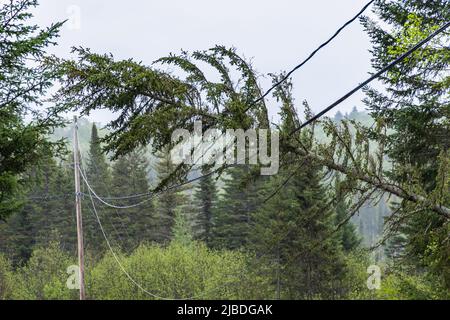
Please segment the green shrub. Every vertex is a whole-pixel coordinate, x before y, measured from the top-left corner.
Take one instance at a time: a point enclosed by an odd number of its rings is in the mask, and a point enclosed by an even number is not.
[[[425,300],[446,299],[450,298],[448,291],[435,279],[430,278],[430,274],[429,276],[419,274],[415,275],[408,274],[401,272],[391,272],[385,277],[384,277],[381,283],[381,289],[377,293],[377,298],[385,300]]]
[[[12,269],[10,261],[6,259],[3,255],[0,254],[0,300],[4,300],[9,299],[10,295],[11,297],[12,283],[11,279],[12,273]]]
[[[255,299],[267,297],[270,288],[266,280],[260,277],[255,277],[249,267],[250,256],[241,252],[221,251],[211,251],[204,244],[194,243],[188,245],[175,242],[165,248],[157,246],[141,246],[129,256],[118,254],[118,258],[124,268],[136,283],[132,282],[118,265],[111,253],[106,255],[87,275],[88,296],[92,299],[156,299],[139,288],[137,284],[152,294],[160,297],[174,299],[192,298],[205,299]]]
[[[172,242],[168,247],[153,245],[143,245],[127,256],[118,250],[117,257],[124,269],[123,271],[110,251],[97,261],[89,260],[86,266],[86,293],[88,299],[103,300],[125,300],[156,299],[151,295],[143,291],[145,290],[162,298],[177,299],[189,298],[204,299],[262,299],[272,295],[273,291],[265,278],[257,275],[251,270],[252,255],[236,251],[214,251],[199,243]],[[35,249],[26,265],[13,271],[8,261],[0,256],[0,298],[4,299],[23,300],[78,299],[78,290],[67,289],[67,281],[70,275],[67,271],[68,267],[76,264],[75,259],[60,249],[56,242],[45,248]]]
[[[359,250],[348,253],[345,258],[346,270],[346,274],[344,280],[343,286],[347,293],[344,297],[353,300],[363,300],[374,299],[376,298],[376,294],[373,290],[369,290],[367,286],[367,280],[370,275],[367,272],[367,268],[372,264],[374,264],[370,262],[369,254],[363,250]]]
[[[67,299],[75,299],[77,296],[77,291],[68,289],[66,285],[68,277],[67,268],[72,265],[75,265],[74,260],[60,249],[58,243],[52,243],[46,248],[39,248],[33,251],[31,258],[26,265],[16,270],[11,278],[14,284],[12,290],[10,298],[16,300],[45,300],[56,299],[60,300]]]

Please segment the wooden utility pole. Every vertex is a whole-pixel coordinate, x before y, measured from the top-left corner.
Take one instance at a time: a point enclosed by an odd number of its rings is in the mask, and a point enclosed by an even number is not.
[[[74,133],[73,137],[74,155],[74,164],[75,186],[76,197],[75,206],[76,210],[77,230],[77,246],[78,250],[79,270],[80,299],[81,300],[85,300],[84,268],[84,255],[83,232],[82,216],[81,207],[81,199],[80,176],[80,171],[79,148],[78,135],[77,133],[78,129],[78,125],[77,116],[74,116]]]

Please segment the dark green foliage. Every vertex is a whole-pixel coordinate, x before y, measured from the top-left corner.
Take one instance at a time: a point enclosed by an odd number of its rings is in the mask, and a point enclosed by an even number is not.
[[[30,257],[35,241],[35,231],[34,224],[32,220],[33,206],[29,205],[23,207],[21,211],[17,213],[6,223],[0,223],[1,251],[7,255],[9,259],[11,259],[13,263],[20,264],[24,261],[27,261]]]
[[[29,259],[35,245],[42,246],[48,245],[50,241],[60,241],[64,249],[74,253],[76,245],[76,232],[73,185],[73,171],[67,162],[56,163],[51,157],[46,157],[42,164],[38,164],[27,172],[28,189],[26,193],[27,201],[25,205],[5,223],[0,227],[2,238],[0,245],[1,251],[7,253],[14,264],[21,264]]]
[[[346,252],[349,252],[356,249],[360,245],[361,241],[356,232],[356,228],[351,221],[349,221],[341,226],[338,233],[342,247]],[[349,214],[348,208],[343,200],[337,202],[336,209],[336,225],[338,226],[347,219]]]
[[[45,64],[46,56],[45,49],[53,43],[61,24],[56,24],[46,29],[40,29],[36,26],[28,23],[31,17],[30,10],[38,4],[36,0],[21,0],[19,1],[3,2],[0,6],[0,219],[4,219],[12,213],[17,211],[22,203],[20,197],[20,185],[23,181],[20,176],[24,172],[40,158],[57,146],[46,141],[46,136],[60,122],[60,118],[52,113],[40,112],[32,107],[41,105],[41,99],[55,77],[55,73],[51,65]],[[25,113],[31,116],[29,121],[24,121]],[[31,59],[35,63],[30,63]]]
[[[134,195],[148,193],[150,189],[148,177],[149,165],[143,150],[137,150],[119,158],[113,163],[111,168],[102,149],[101,140],[95,123],[92,128],[86,174],[90,185],[98,196],[112,204],[121,207],[132,206],[127,209],[118,209],[107,206],[94,199],[97,212],[107,234],[115,245],[125,250],[130,250],[145,242],[155,241],[155,222],[154,201],[152,197],[125,198]],[[87,249],[98,253],[105,249],[105,243],[97,221],[93,213],[92,204],[89,198],[85,198],[83,202],[84,216],[84,230]],[[141,205],[135,207],[135,204],[145,202]]]
[[[109,165],[103,152],[97,127],[94,123],[92,126],[91,137],[89,147],[88,157],[83,159],[82,170],[86,170],[85,175],[91,187],[99,197],[107,198],[112,196],[111,187],[111,174]],[[96,252],[102,251],[105,247],[102,235],[97,221],[92,211],[92,205],[89,198],[84,199],[82,209],[85,213],[83,216],[83,228],[85,244],[86,249]],[[118,229],[117,221],[113,222],[107,218],[114,214],[113,209],[106,207],[99,207],[99,215],[101,220],[108,219],[109,222],[108,228],[108,232],[112,232]],[[85,190],[85,194],[90,194],[84,182],[82,182],[83,187],[82,190]],[[96,202],[97,206],[100,203]]]
[[[411,185],[415,183],[424,191],[434,194],[432,201],[448,207],[449,201],[442,196],[449,193],[445,175],[439,176],[440,163],[448,162],[450,106],[448,96],[450,85],[448,74],[450,55],[448,48],[448,30],[427,45],[421,48],[408,58],[380,78],[386,90],[368,89],[366,103],[376,120],[388,124],[389,135],[372,133],[376,139],[385,140],[389,157],[393,160],[394,165],[389,174],[398,182]],[[447,0],[433,1],[380,1],[376,5],[376,13],[386,25],[378,24],[366,17],[362,21],[373,42],[373,67],[378,70],[404,52],[412,45],[424,38],[434,30],[450,20],[450,4]],[[450,245],[448,235],[448,220],[425,210],[418,210],[402,202],[395,209],[398,216],[407,218],[391,219],[391,229],[397,231],[396,239],[391,240],[391,254],[397,257],[402,256],[413,265],[433,271],[443,279],[450,287],[450,278],[448,267],[448,249]]]
[[[371,110],[375,119],[381,119],[389,125],[394,130],[387,138],[389,157],[399,163],[415,166],[421,170],[420,175],[421,180],[428,190],[433,189],[433,181],[437,173],[436,161],[441,151],[449,148],[449,110],[448,92],[450,85],[448,78],[445,74],[450,62],[450,56],[444,33],[431,44],[420,49],[381,78],[387,90],[387,93],[371,89],[367,90],[368,97],[366,103]],[[377,12],[382,20],[394,28],[392,32],[368,19],[363,19],[363,23],[372,40],[374,57],[373,62],[373,68],[379,69],[391,61],[414,43],[426,37],[431,31],[450,20],[450,3],[444,0],[440,1],[422,1],[418,0],[401,3],[394,1],[377,1]],[[406,178],[399,175],[399,179]]]
[[[309,163],[296,172],[286,184],[281,192],[267,202],[254,216],[254,225],[252,229],[252,244],[255,248],[257,253],[263,255],[263,260],[275,261],[274,281],[279,283],[282,298],[293,299],[336,298],[344,289],[341,282],[344,271],[343,253],[339,237],[333,235],[335,225],[335,217],[325,190],[320,181],[320,169]],[[283,172],[266,184],[267,190],[275,190],[286,178],[289,172]]]
[[[346,269],[344,258],[343,245],[347,245],[350,251],[356,244],[354,232],[348,224],[344,224],[340,230],[336,232],[338,214],[334,212],[329,191],[323,179],[323,167],[307,157],[301,157],[291,152],[286,152],[281,159],[284,165],[278,174],[270,178],[263,187],[265,202],[252,214],[251,245],[264,262],[273,266],[272,279],[277,288],[277,298],[292,299],[337,298],[348,294],[344,281]],[[291,84],[288,82],[274,90],[274,96],[282,102],[280,134],[294,146],[301,147],[308,146],[311,142],[311,131],[304,131],[300,136],[288,136],[292,129],[298,126],[299,122],[291,94]],[[342,205],[339,209],[342,215],[347,215]],[[308,110],[308,104],[304,104]]]
[[[224,183],[223,192],[220,197],[213,219],[214,226],[213,231],[213,246],[218,248],[237,249],[244,247],[249,244],[249,235],[251,228],[252,219],[251,217],[257,206],[260,199],[258,194],[259,180],[252,181],[252,177],[247,166],[239,166],[226,171],[226,175],[223,179]]]
[[[341,245],[345,252],[350,252],[356,250],[360,244],[361,240],[356,233],[356,229],[354,225],[350,219],[351,213],[343,195],[340,190],[341,186],[339,182],[339,177],[336,177],[335,196],[336,202],[335,209],[336,215],[335,213],[336,220],[335,224],[338,228],[337,235],[339,239]]]
[[[173,231],[177,209],[180,209],[186,205],[187,195],[183,193],[187,188],[179,188],[177,189],[171,189],[158,196],[156,202],[156,214],[155,227],[153,228],[154,238],[158,243],[169,243],[173,236]],[[168,149],[166,149],[157,155],[156,170],[159,182],[165,179],[175,170],[175,166],[173,163]]]
[[[90,180],[91,185],[97,194],[103,196],[108,193],[108,189],[111,183],[111,175],[108,163],[102,149],[100,138],[98,132],[97,126],[93,123],[92,129],[88,156],[86,169],[86,173]]]
[[[386,255],[394,265],[399,266],[401,262],[401,258],[403,257],[404,253],[404,249],[408,241],[406,235],[403,234],[399,232],[394,235],[390,237],[386,243],[385,248],[385,253]]]
[[[118,225],[123,248],[133,248],[144,242],[150,242],[154,240],[155,214],[154,203],[154,199],[149,196],[136,198],[124,199],[113,201],[121,206],[131,206],[139,202],[145,202],[137,207],[124,210],[113,209],[115,212],[111,214],[110,219],[113,224]],[[145,153],[142,150],[133,152],[116,160],[112,167],[112,184],[113,196],[118,198],[148,193],[150,188],[148,175],[149,169],[149,163],[145,157]]]
[[[217,209],[217,202],[218,198],[216,182],[212,176],[209,176],[199,181],[194,194],[197,214],[195,216],[195,238],[206,243],[206,244],[211,245],[213,240],[213,219]],[[203,168],[202,172],[203,176],[209,172]]]

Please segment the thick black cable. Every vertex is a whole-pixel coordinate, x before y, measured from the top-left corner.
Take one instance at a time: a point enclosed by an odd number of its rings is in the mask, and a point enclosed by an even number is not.
[[[427,37],[415,45],[406,52],[393,61],[383,68],[374,74],[368,79],[353,89],[342,97],[320,112],[311,118],[291,132],[290,135],[294,134],[305,127],[313,123],[323,116],[331,110],[346,100],[355,93],[372,82],[373,81],[402,61],[425,44],[444,31],[450,24],[450,20],[442,26]]]
[[[285,75],[282,79],[277,82],[259,98],[251,103],[247,108],[244,113],[248,111],[251,107],[260,102],[268,96],[272,91],[283,83],[291,77],[291,75],[303,66],[317,54],[320,50],[326,46],[340,34],[344,29],[355,21],[360,16],[364,13],[367,9],[375,0],[372,0],[363,7],[353,18],[348,21],[340,28],[336,31],[334,35],[321,45],[315,50],[302,62]]]

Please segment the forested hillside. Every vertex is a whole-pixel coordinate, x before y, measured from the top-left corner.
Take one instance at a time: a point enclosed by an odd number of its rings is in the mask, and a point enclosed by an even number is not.
[[[359,235],[362,239],[364,246],[369,247],[376,245],[381,238],[383,230],[384,218],[389,215],[390,210],[388,197],[386,196],[376,203],[369,203],[361,208],[358,212],[352,219],[353,224],[354,224]],[[350,114],[343,114],[339,112],[334,116],[334,121],[340,121],[344,119],[350,119],[355,120],[362,125],[369,126],[373,125],[373,120],[367,112],[359,111],[355,108]],[[92,127],[92,124],[85,120],[79,122],[80,149],[87,151],[89,148],[90,135]],[[67,140],[69,148],[72,148],[72,141],[73,135],[72,128],[70,125],[63,129],[59,127],[52,136],[55,141],[63,138]],[[156,173],[154,166],[150,165],[148,169],[149,173],[149,183],[154,185],[154,180]],[[147,152],[146,157],[150,164],[155,162],[155,158],[150,152]],[[215,181],[220,190],[223,186],[223,181]],[[196,171],[192,173],[192,178],[201,175]],[[380,254],[383,255],[382,251],[378,250],[378,254],[377,258],[381,258]],[[100,129],[100,137],[102,132]]]

